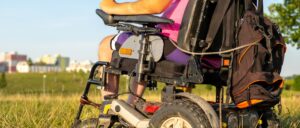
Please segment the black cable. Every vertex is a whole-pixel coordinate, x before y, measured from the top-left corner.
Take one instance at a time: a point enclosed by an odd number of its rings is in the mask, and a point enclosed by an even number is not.
[[[131,90],[131,85],[130,87],[131,83],[131,79],[133,75],[134,71],[133,71],[129,74],[128,85],[128,92],[119,93],[113,97],[116,98],[122,95],[131,94],[136,97],[145,101],[145,99],[141,97],[136,94]]]
[[[145,101],[145,99],[141,97],[136,94],[131,90],[131,85],[130,87],[131,83],[131,79],[133,75],[134,71],[134,69],[129,75],[128,83],[128,87],[129,93],[136,97]]]

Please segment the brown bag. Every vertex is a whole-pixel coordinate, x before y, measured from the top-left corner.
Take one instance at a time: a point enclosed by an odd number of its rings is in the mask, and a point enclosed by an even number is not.
[[[232,84],[231,91],[231,96],[234,102],[238,108],[247,108],[253,106],[264,106],[271,107],[275,105],[279,102],[280,98],[281,91],[283,86],[283,79],[280,75],[281,68],[283,63],[286,47],[283,39],[281,35],[278,30],[278,27],[266,18],[262,18],[256,13],[252,11],[246,11],[242,19],[241,19],[239,28],[237,30],[237,37],[238,41],[237,46],[241,46],[255,42],[258,42],[258,45],[248,46],[250,47],[236,51],[234,55]]]

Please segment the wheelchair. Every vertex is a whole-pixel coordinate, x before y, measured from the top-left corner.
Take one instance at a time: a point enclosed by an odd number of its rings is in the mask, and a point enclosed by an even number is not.
[[[232,56],[233,52],[221,54],[211,55],[192,54],[187,65],[177,64],[173,62],[161,59],[161,54],[152,54],[162,52],[158,41],[153,43],[153,39],[161,32],[160,28],[155,26],[162,24],[173,24],[172,20],[152,15],[140,15],[132,16],[110,15],[99,9],[95,11],[102,19],[106,25],[114,27],[119,31],[130,32],[136,35],[134,39],[127,41],[128,45],[121,47],[119,51],[114,51],[113,56],[114,61],[112,63],[104,62],[98,62],[92,67],[86,87],[81,97],[79,109],[72,127],[77,128],[91,128],[102,127],[106,128],[115,127],[129,127],[146,128],[150,127],[157,128],[215,128],[226,127],[231,128],[244,127],[248,128],[269,127],[275,128],[279,127],[279,122],[273,110],[269,109],[265,109],[261,110],[256,108],[242,109],[237,108],[235,104],[229,101],[230,95],[224,93],[225,88],[230,89],[231,69],[231,65],[233,60]],[[205,40],[206,36],[209,30],[209,25],[217,5],[218,0],[190,0],[186,9],[182,23],[177,44],[179,48],[195,53],[201,53],[208,52],[212,53],[220,51],[223,47],[222,38],[226,35],[221,28],[216,34],[216,38],[209,45]],[[157,103],[153,103],[140,98],[133,107],[117,97],[120,95],[113,95],[104,97],[110,102],[103,106],[94,102],[89,100],[88,96],[90,88],[93,85],[100,87],[106,86],[106,81],[107,74],[125,75],[131,78],[136,78],[138,82],[146,81],[148,87],[154,90],[157,86],[157,81],[165,84],[161,94],[161,102]],[[210,84],[216,88],[215,97],[215,101],[207,101],[199,96],[192,94],[190,90],[202,84]],[[90,105],[101,110],[99,117],[81,120],[82,111],[85,105]],[[202,60],[204,56],[217,58],[218,66],[214,67],[204,66]],[[96,77],[101,69],[101,79]]]

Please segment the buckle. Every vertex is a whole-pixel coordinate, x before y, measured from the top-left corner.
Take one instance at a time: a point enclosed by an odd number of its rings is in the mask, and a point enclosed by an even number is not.
[[[220,55],[222,56],[221,68],[220,71],[220,75],[222,80],[226,80],[228,79],[230,75],[230,71],[232,60],[232,53],[230,54],[224,54]]]
[[[229,68],[231,64],[232,59],[232,55],[230,54],[222,54],[221,57],[222,55],[222,59],[221,68]]]

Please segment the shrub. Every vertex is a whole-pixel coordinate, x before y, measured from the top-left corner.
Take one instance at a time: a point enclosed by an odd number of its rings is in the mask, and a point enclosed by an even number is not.
[[[5,73],[2,73],[1,75],[0,84],[0,88],[4,88],[8,85],[7,84]]]
[[[294,90],[300,91],[300,76],[296,76],[294,79],[294,83],[292,87],[293,91]]]

